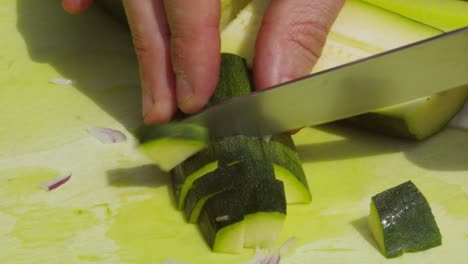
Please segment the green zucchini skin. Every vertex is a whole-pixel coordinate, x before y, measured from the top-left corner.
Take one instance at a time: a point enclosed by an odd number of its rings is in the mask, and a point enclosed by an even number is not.
[[[406,252],[415,252],[425,250],[442,244],[442,237],[430,207],[426,199],[416,186],[410,181],[408,181],[372,197],[371,209],[373,205],[378,217],[379,223],[370,223],[379,226],[383,236],[383,241],[377,240],[384,254],[387,258],[391,258],[399,256]],[[371,229],[375,238],[379,237],[375,228]]]
[[[137,136],[139,143],[138,149],[149,157],[157,165],[164,171],[168,172],[188,158],[206,147],[209,141],[208,132],[206,128],[194,124],[180,123],[172,122],[174,123],[146,125],[140,127]]]
[[[244,230],[243,226],[238,230],[233,231],[241,234],[235,234],[233,235],[241,241],[230,241],[233,246],[228,247],[219,245],[222,239],[222,230],[227,229],[231,226],[236,224],[239,225],[244,221],[244,206],[243,201],[238,199],[241,195],[241,189],[234,189],[218,193],[212,197],[206,202],[201,211],[198,220],[198,225],[203,236],[210,247],[215,251],[229,253],[239,253],[243,246]],[[223,217],[223,221],[218,220]]]
[[[254,90],[250,72],[249,72],[247,64],[245,59],[241,57],[234,54],[222,53],[221,56],[221,61],[219,79],[217,86],[215,90],[208,103],[208,107],[228,100],[236,97],[248,94]]]
[[[280,134],[272,137],[269,142],[263,142],[264,149],[269,149],[268,154],[269,158],[275,166],[275,174],[277,179],[284,180],[284,185],[286,189],[286,199],[288,204],[307,203],[311,202],[312,198],[306,175],[302,166],[302,162],[298,154],[291,136],[286,134]],[[284,170],[286,170],[290,173],[286,175],[280,175]],[[279,167],[282,169],[277,169]]]
[[[283,182],[275,179],[264,179],[248,186],[251,190],[251,194],[249,200],[244,202],[245,236],[244,247],[249,248],[261,248],[272,249],[277,241],[285,221],[287,210],[286,197]]]
[[[194,212],[194,208],[202,208],[202,203],[215,194],[221,192],[243,185],[255,184],[256,181],[267,179],[274,179],[274,172],[271,163],[264,160],[256,160],[255,162],[251,160],[247,160],[239,162],[227,167],[223,166],[218,167],[217,169],[194,181],[185,199],[184,206],[184,210],[187,220],[192,223],[196,223],[197,221],[199,212]]]
[[[268,246],[275,242],[269,236],[266,242],[264,233],[273,234],[273,239],[276,239],[281,230],[282,225],[274,225],[275,231],[268,225],[258,229],[251,228],[258,227],[272,218],[277,219],[277,222],[282,223],[286,214],[286,205],[284,192],[284,188],[282,182],[271,178],[267,178],[252,183],[244,184],[223,192],[218,193],[208,199],[201,210],[198,222],[201,232],[210,246],[217,252],[229,252],[216,245],[217,240],[222,240],[224,234],[219,233],[222,229],[228,227],[233,224],[244,221],[245,229],[251,231],[244,234],[246,240],[249,240],[256,244]],[[226,220],[219,221],[219,217],[226,217]],[[247,222],[246,218],[252,219]]]
[[[215,139],[211,140],[207,148],[191,157],[181,164],[172,170],[172,179],[174,192],[179,209],[183,208],[186,191],[191,188],[191,179],[193,174],[208,164],[213,162],[217,162],[219,167],[243,160],[265,160],[268,158],[266,153],[264,153],[261,143],[258,139],[244,136],[233,136],[235,137],[230,137]]]

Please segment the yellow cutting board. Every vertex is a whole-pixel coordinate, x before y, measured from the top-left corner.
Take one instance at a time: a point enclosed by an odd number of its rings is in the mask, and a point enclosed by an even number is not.
[[[131,133],[140,123],[140,90],[136,63],[127,30],[94,8],[80,16],[69,16],[61,10],[60,1],[4,0],[0,7],[0,263],[162,263],[167,259],[190,263],[246,263],[254,254],[254,250],[246,250],[240,255],[217,254],[210,251],[195,225],[187,224],[181,212],[175,210],[168,175],[162,173],[134,149],[135,140]],[[287,219],[278,245],[293,236],[298,238],[290,253],[282,258],[282,263],[466,263],[468,256],[468,132],[449,128],[425,142],[415,143],[391,139],[334,125],[301,130],[295,137],[313,195],[312,204],[289,206]],[[378,250],[368,231],[366,222],[371,195],[411,179],[428,198],[443,236],[443,245],[423,252],[407,254],[395,259],[386,260]],[[129,137],[125,143],[103,144],[86,132],[90,126],[111,127],[122,131]],[[48,192],[39,188],[38,184],[66,172],[72,172],[72,179],[57,190]],[[53,78],[73,79],[73,85],[58,85],[48,82]]]

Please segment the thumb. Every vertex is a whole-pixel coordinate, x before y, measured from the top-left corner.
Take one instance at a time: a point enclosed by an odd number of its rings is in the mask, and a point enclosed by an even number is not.
[[[272,0],[266,12],[259,32],[257,38],[254,62],[254,78],[257,89],[263,89],[293,79],[309,74],[319,57],[326,40],[327,35],[345,0],[299,0],[295,1],[277,0]]]
[[[62,0],[62,5],[63,7],[68,13],[75,14],[79,13],[85,10],[92,4],[94,0]]]

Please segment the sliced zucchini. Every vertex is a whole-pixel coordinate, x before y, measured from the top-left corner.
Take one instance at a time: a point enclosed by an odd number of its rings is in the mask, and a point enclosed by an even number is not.
[[[441,245],[442,241],[442,237],[430,207],[426,199],[416,186],[410,181],[389,189],[372,197],[370,208],[369,222],[369,227],[384,256],[391,258],[399,256],[406,252],[415,252],[424,250]]]
[[[312,199],[308,184],[302,165],[301,161],[295,147],[290,135],[282,134],[274,136],[269,142],[264,142],[264,148],[269,148],[270,150],[268,154],[270,155],[269,159],[271,159],[273,163],[276,179],[282,181],[284,185],[287,203],[290,204],[305,203],[309,203]]]
[[[182,210],[184,201],[187,192],[190,188],[193,182],[199,178],[217,169],[218,167],[218,160],[211,154],[205,154],[209,148],[198,153],[191,157],[181,164],[177,166],[171,171],[173,188],[174,194],[178,208]]]
[[[450,121],[452,117],[456,115],[463,106],[468,96],[468,86],[464,86],[437,94],[422,98],[399,105],[387,108],[374,112],[352,117],[345,121],[363,128],[388,135],[420,140],[428,137],[436,133],[446,126]]]
[[[277,241],[282,229],[285,219],[287,211],[286,206],[286,197],[284,191],[284,187],[281,181],[273,179],[265,179],[250,186],[252,190],[251,198],[245,202],[245,232],[244,247],[251,248],[258,248],[272,249]]]
[[[227,253],[240,253],[244,244],[245,225],[244,216],[244,204],[239,198],[240,197],[239,189],[234,189],[216,194],[207,200],[200,213],[198,224],[202,234],[213,251]]]
[[[207,149],[198,153],[194,156],[173,170],[173,184],[178,203],[178,208],[183,209],[187,193],[192,186],[194,181],[212,171],[219,166],[226,166],[241,160],[264,160],[267,158],[259,140],[254,138],[243,136],[235,136],[212,140]]]
[[[138,148],[150,158],[164,171],[169,171],[189,157],[206,147],[208,143],[208,131],[204,127],[192,124],[182,123],[169,123],[165,124],[158,124],[142,126],[139,131],[138,136],[139,142],[140,144]]]
[[[194,181],[190,189],[187,194],[184,205],[184,211],[186,216],[190,223],[196,223],[199,215],[200,210],[203,206],[206,200],[217,193],[225,191],[229,189],[235,188],[241,185],[249,184],[253,184],[260,179],[274,179],[274,174],[272,166],[270,162],[263,160],[247,160],[239,162],[227,167],[222,166],[217,169]]]
[[[286,206],[283,186],[281,182],[270,178],[245,184],[223,192],[218,193],[208,199],[201,210],[198,222],[203,235],[215,252],[221,252],[238,253],[242,247],[248,247],[271,248],[276,242],[284,223],[286,212]],[[230,228],[230,224],[235,226]]]
[[[468,26],[468,2],[460,0],[433,0],[429,1],[425,0],[394,0],[390,1],[386,0],[364,0],[364,1],[412,19],[433,27],[446,31],[448,31]]]

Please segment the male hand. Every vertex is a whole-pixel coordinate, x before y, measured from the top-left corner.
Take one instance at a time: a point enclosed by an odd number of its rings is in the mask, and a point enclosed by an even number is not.
[[[219,32],[220,0],[123,0],[133,39],[135,50],[139,61],[143,100],[143,114],[145,123],[169,122],[177,108],[186,113],[193,113],[204,107],[215,89],[218,79],[220,63],[220,36]],[[253,66],[254,79],[257,89],[264,89],[273,85],[306,75],[310,72],[320,55],[328,33],[345,0],[271,0],[258,33]],[[63,8],[70,13],[79,13],[91,5],[94,0],[62,0]]]

